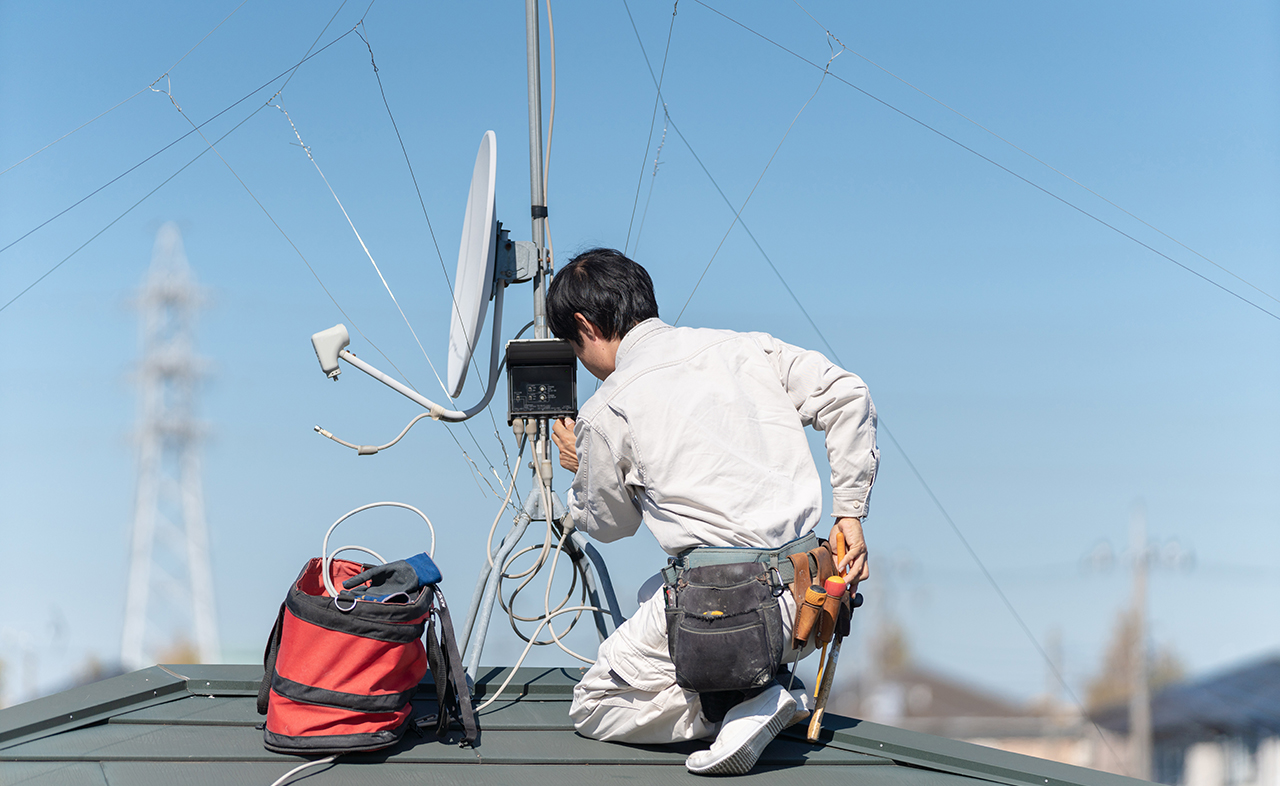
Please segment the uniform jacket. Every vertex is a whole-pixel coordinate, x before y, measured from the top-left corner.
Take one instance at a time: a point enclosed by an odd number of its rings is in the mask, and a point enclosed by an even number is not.
[[[664,550],[673,555],[695,545],[773,548],[815,529],[821,517],[822,488],[803,427],[811,425],[825,433],[835,516],[865,517],[878,462],[875,438],[876,411],[861,378],[832,364],[820,353],[797,348],[766,334],[670,326],[653,317],[629,330],[618,348],[615,370],[581,409],[574,428],[579,467],[568,496],[571,516],[579,528],[603,542],[633,535],[643,521]]]

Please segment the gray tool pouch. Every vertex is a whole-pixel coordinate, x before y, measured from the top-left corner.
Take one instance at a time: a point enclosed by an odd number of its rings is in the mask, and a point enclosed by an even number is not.
[[[783,652],[783,634],[779,606],[767,567],[759,562],[701,566],[685,570],[674,585],[666,585],[668,642],[677,682],[681,687],[694,692],[745,691],[767,685],[779,671]]]

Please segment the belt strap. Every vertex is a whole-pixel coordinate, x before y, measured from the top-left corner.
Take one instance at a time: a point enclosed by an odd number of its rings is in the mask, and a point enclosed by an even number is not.
[[[817,547],[820,541],[814,531],[774,549],[762,549],[731,547],[695,547],[669,559],[669,565],[661,571],[667,585],[675,585],[682,573],[688,569],[700,566],[759,562],[777,570],[783,585],[790,585],[795,579],[793,566],[788,557],[793,554],[805,553]]]

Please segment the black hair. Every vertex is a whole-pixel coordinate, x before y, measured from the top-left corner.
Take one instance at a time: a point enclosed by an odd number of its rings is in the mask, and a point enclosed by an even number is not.
[[[577,255],[555,275],[547,295],[547,317],[549,326],[556,337],[580,343],[579,327],[574,318],[574,313],[580,313],[590,322],[600,329],[606,340],[624,336],[636,323],[659,316],[651,278],[644,268],[615,249],[594,248]]]

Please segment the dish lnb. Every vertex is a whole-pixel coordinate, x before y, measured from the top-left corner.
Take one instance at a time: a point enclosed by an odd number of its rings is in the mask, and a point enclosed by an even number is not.
[[[341,371],[339,365],[339,353],[349,345],[350,341],[349,334],[345,325],[339,324],[331,328],[314,334],[311,339],[317,357],[323,370],[327,377],[336,381]]]

